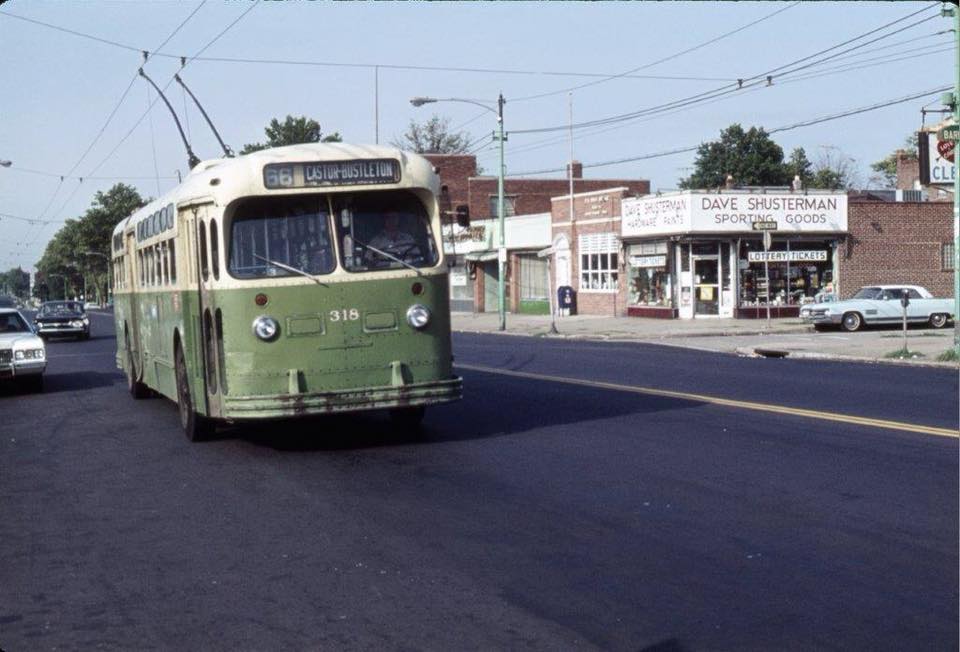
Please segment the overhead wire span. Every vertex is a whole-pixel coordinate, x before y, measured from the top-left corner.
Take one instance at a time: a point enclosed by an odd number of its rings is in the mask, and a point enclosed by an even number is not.
[[[775,72],[786,69],[842,47],[934,8],[929,6],[923,9],[906,15],[896,20],[830,47],[759,74],[739,79],[734,86],[726,85],[666,103],[626,113],[578,123],[528,129],[515,129],[510,132],[514,134],[533,133],[546,133],[556,131],[564,131],[614,123],[649,114],[653,112],[671,109],[737,92],[747,88],[765,83],[771,86]],[[914,27],[936,17],[933,15],[922,20],[843,51],[781,73],[777,76],[786,75],[819,64],[846,53]]]
[[[714,38],[694,46],[619,74],[609,76],[603,79],[575,86],[544,93],[516,98],[512,98],[510,102],[526,101],[548,97],[570,92],[616,79],[623,78],[632,73],[652,67],[679,57],[707,46],[733,35],[771,18],[800,4],[800,2],[794,2],[774,12]]]
[[[953,86],[942,86],[906,96],[885,101],[816,118],[766,130],[768,134],[778,133],[855,115],[906,102],[950,90]],[[701,144],[679,148],[663,152],[634,156],[596,163],[583,163],[583,168],[594,168],[655,158],[698,150]],[[510,177],[518,177],[559,172],[563,172],[567,169],[563,167],[511,174]]]

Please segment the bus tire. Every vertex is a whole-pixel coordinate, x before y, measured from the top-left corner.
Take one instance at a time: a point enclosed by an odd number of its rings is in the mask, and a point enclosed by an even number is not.
[[[200,442],[213,436],[214,428],[212,421],[204,417],[196,412],[189,389],[189,384],[183,354],[178,342],[175,348],[175,370],[177,390],[177,400],[180,423],[189,441],[194,442]]]
[[[132,397],[137,400],[144,399],[150,396],[150,391],[148,387],[137,378],[137,369],[132,351],[130,345],[129,334],[125,332],[125,342],[127,354],[126,376],[128,390]]]
[[[426,406],[413,406],[415,407],[394,408],[389,410],[390,420],[395,427],[403,431],[415,431],[419,429],[425,414]]]

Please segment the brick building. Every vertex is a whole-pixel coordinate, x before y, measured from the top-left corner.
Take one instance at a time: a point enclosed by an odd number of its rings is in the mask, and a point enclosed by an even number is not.
[[[890,283],[906,283],[922,285],[937,297],[950,297],[953,292],[953,247],[952,202],[910,202],[850,201],[848,217],[848,234],[840,249],[838,272],[839,290],[842,297],[847,298],[863,285]]]
[[[492,288],[498,285],[498,263],[490,254],[496,247],[498,234],[497,215],[498,180],[496,176],[477,175],[476,158],[471,155],[452,155],[426,154],[425,156],[437,169],[445,196],[444,202],[451,206],[468,205],[475,242],[460,240],[455,251],[446,251],[453,261],[451,283],[451,306],[456,310],[497,311]],[[568,196],[570,184],[569,178],[547,179],[529,179],[505,178],[504,183],[505,219],[552,212],[557,196]],[[623,194],[640,195],[649,193],[650,182],[642,179],[583,179],[581,163],[574,161],[572,165],[574,194],[590,193],[615,188]],[[522,264],[535,265],[533,249],[522,248],[509,253],[505,282],[508,310],[518,311],[524,303],[519,293]],[[455,228],[448,225],[450,229],[445,238],[451,237]]]

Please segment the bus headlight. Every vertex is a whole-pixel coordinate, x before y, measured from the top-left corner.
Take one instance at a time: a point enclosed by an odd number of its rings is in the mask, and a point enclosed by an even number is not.
[[[409,308],[406,314],[406,318],[410,326],[416,329],[423,329],[428,325],[431,317],[429,309],[420,304],[415,304]]]
[[[260,316],[255,319],[252,325],[252,329],[255,336],[264,341],[269,341],[275,338],[279,331],[279,325],[277,321],[271,317],[267,316]]]

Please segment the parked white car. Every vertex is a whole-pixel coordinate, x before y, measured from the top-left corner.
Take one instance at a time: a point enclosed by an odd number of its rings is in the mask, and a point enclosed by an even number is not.
[[[16,309],[2,308],[0,312],[0,382],[13,381],[35,391],[43,391],[43,375],[47,362],[44,340],[36,334],[26,318]]]
[[[909,301],[906,309],[908,323],[926,323],[935,328],[942,328],[953,319],[954,303],[952,299],[937,299],[923,287],[914,285],[879,285],[862,287],[851,299],[828,301],[805,305],[800,309],[800,318],[819,327],[830,325],[839,326],[848,331],[857,331],[865,325],[902,323],[903,315],[902,297],[906,295]]]

